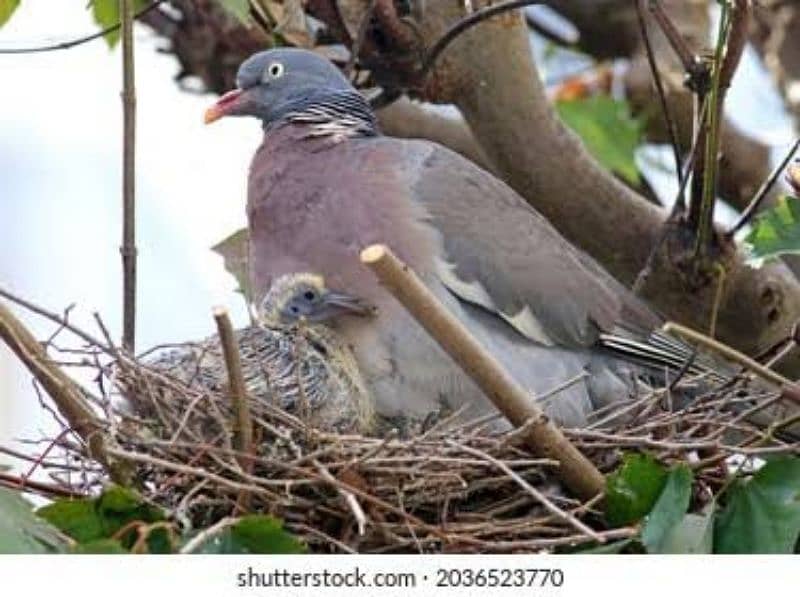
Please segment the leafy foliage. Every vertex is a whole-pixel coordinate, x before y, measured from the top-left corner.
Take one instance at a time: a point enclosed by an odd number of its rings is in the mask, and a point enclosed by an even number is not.
[[[715,530],[715,551],[719,553],[793,553],[800,534],[800,458],[786,457],[769,461],[748,481],[736,481],[729,491],[726,506],[719,516]]]
[[[782,196],[774,206],[766,210],[757,217],[750,233],[745,237],[745,242],[748,247],[752,261],[759,263],[765,260],[772,259],[784,254],[795,253],[800,253],[800,199],[789,196]]]
[[[557,102],[556,107],[559,114],[566,124],[580,136],[589,152],[603,165],[630,183],[635,185],[640,183],[640,174],[635,162],[635,150],[639,146],[642,135],[642,124],[632,116],[629,105],[624,101],[601,95],[582,99],[576,99]]]
[[[100,28],[105,29],[112,27],[120,23],[119,0],[93,0],[92,5],[92,13],[94,20]],[[118,43],[120,36],[119,29],[107,33],[104,38],[111,49]],[[139,11],[149,5],[149,0],[134,0],[134,10]]]
[[[297,554],[306,553],[306,547],[294,537],[283,529],[281,521],[271,516],[259,515],[250,515],[242,518],[236,523],[202,545],[199,552],[210,554],[218,553],[239,554]]]
[[[606,517],[612,526],[622,526],[640,520],[652,510],[667,481],[668,474],[665,468],[650,456],[638,454],[629,454],[624,457],[622,466],[607,477],[606,496]]]
[[[666,533],[658,547],[658,553],[683,554],[709,554],[713,552],[713,533],[715,517],[715,503],[711,502],[702,513],[697,514],[691,513],[687,514],[671,529]]]
[[[30,504],[15,492],[4,488],[0,488],[0,554],[23,553],[55,553],[67,551],[68,545],[63,536],[54,527],[37,517],[33,512]]]
[[[3,26],[11,17],[20,4],[20,0],[0,0],[0,26]]]
[[[693,475],[687,466],[681,465],[671,470],[668,475],[664,486],[653,508],[647,516],[641,537],[644,545],[650,553],[660,553],[664,551],[665,541],[674,527],[683,520],[690,502]]]
[[[147,550],[153,553],[166,553],[171,551],[171,540],[166,527],[155,524],[164,521],[164,515],[157,509],[147,504],[133,491],[112,485],[97,498],[74,500],[60,500],[38,510],[37,514],[75,540],[79,544],[74,551],[85,553],[114,553],[116,549],[130,550],[139,538],[145,537]],[[116,542],[118,546],[112,546],[111,542]]]

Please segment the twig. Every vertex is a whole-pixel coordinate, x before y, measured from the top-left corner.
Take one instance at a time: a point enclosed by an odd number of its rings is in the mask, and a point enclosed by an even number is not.
[[[713,228],[714,211],[718,181],[718,159],[721,136],[720,132],[727,87],[723,86],[722,71],[731,24],[728,6],[724,1],[721,6],[720,24],[713,62],[712,82],[708,97],[709,105],[707,131],[705,142],[703,159],[698,161],[694,176],[701,184],[699,196],[695,194],[691,197],[690,221],[696,233],[696,240],[694,254],[695,258],[704,257],[710,241]]]
[[[235,340],[232,324],[226,310],[220,306],[213,311],[228,376],[229,392],[233,410],[235,415],[233,445],[236,450],[245,454],[251,453],[253,449],[253,425],[247,401],[247,392],[242,370],[241,359],[238,347]]]
[[[800,148],[800,137],[799,137],[784,158],[773,170],[769,176],[755,194],[750,202],[732,227],[725,233],[727,238],[731,238],[748,223],[751,221],[760,208],[763,202],[783,171]]]
[[[0,336],[17,356],[26,366],[37,381],[42,385],[70,426],[88,445],[90,453],[107,469],[114,480],[121,484],[126,484],[128,477],[127,470],[109,461],[107,439],[102,425],[96,416],[79,386],[60,369],[51,363],[42,346],[30,332],[4,305],[0,304]]]
[[[537,4],[543,4],[542,0],[509,0],[488,6],[487,6],[468,15],[454,24],[437,40],[426,54],[418,75],[420,79],[424,79],[428,74],[438,58],[448,45],[454,41],[463,32],[485,20],[502,13]]]
[[[667,322],[662,328],[663,332],[679,335],[703,346],[742,366],[766,381],[776,385],[781,389],[794,387],[793,381],[762,365],[753,359],[727,345],[685,326],[672,322]],[[796,396],[786,394],[787,398],[796,402],[800,402]]]
[[[642,37],[645,47],[648,62],[659,99],[661,107],[662,115],[664,119],[674,157],[679,186],[683,186],[684,177],[678,141],[677,126],[669,108],[663,83],[658,67],[645,20],[642,5],[646,0],[633,0],[636,7],[636,11]]]
[[[224,517],[212,525],[204,529],[187,542],[179,551],[180,554],[189,554],[194,552],[211,539],[230,527],[239,522],[239,519],[234,517]]]
[[[344,74],[348,79],[352,78],[353,72],[366,37],[378,0],[370,0],[366,10],[362,18],[357,31],[357,36],[350,49],[350,56],[343,70]]]
[[[724,266],[720,263],[716,263],[715,267],[718,277],[718,281],[711,312],[708,335],[713,339],[716,335],[716,330],[719,312],[724,292],[726,278],[727,274]]]
[[[370,268],[379,280],[478,385],[497,408],[517,427],[534,420],[525,439],[536,452],[560,461],[559,473],[566,486],[580,496],[587,499],[603,492],[605,485],[603,476],[592,463],[572,445],[539,407],[532,398],[479,343],[456,317],[445,309],[423,282],[384,245],[372,245],[361,252],[361,261]]]
[[[123,80],[122,100],[123,110],[123,145],[122,218],[123,223],[121,252],[123,273],[123,322],[122,347],[131,354],[135,354],[137,257],[136,240],[135,175],[136,125],[136,100],[133,25],[134,17],[133,0],[119,0],[122,29],[121,35]]]
[[[110,347],[105,343],[82,330],[69,322],[66,318],[55,313],[47,310],[0,287],[0,296],[34,313],[52,321],[61,327],[71,332],[91,346],[96,346],[108,354],[112,354]]]
[[[246,455],[254,454],[253,425],[247,401],[247,392],[242,369],[240,353],[235,339],[234,331],[226,309],[217,306],[213,311],[228,376],[228,387],[234,415],[233,430],[233,445],[236,451]],[[248,509],[250,500],[249,494],[243,491],[238,497],[237,504],[244,512]],[[241,457],[237,460],[244,471],[251,473],[253,466],[253,459],[248,457]]]
[[[101,38],[120,29],[123,23],[119,22],[94,33],[71,40],[44,45],[24,48],[0,48],[0,55],[5,54],[31,54],[63,50],[66,50]],[[168,0],[155,0],[153,3],[135,13],[134,19],[138,19],[144,16]]]
[[[360,536],[364,536],[366,529],[367,520],[364,512],[354,494],[336,483],[336,478],[316,459],[312,462],[320,474],[325,480],[334,485],[337,491],[342,497],[350,509],[356,521],[358,528],[358,532]]]
[[[688,46],[685,40],[664,10],[659,1],[655,0],[646,0],[648,3],[648,8],[672,47],[679,59],[685,72],[691,76],[696,71],[699,62],[696,56]]]
[[[8,474],[0,471],[0,485],[9,489],[24,492],[34,492],[49,497],[83,498],[88,496],[84,493],[68,488],[27,479]]]
[[[532,486],[508,466],[503,462],[482,451],[458,443],[452,440],[448,439],[446,444],[479,458],[483,459],[491,463],[503,472],[539,502],[541,503],[544,508],[557,517],[565,521],[579,531],[599,542],[604,543],[605,539],[573,515],[563,510],[557,506],[542,493]]]

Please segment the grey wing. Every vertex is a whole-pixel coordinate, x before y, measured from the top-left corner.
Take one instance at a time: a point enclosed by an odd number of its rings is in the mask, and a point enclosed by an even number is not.
[[[623,312],[623,303],[618,292],[620,285],[598,266],[589,268],[584,262],[591,258],[580,254],[538,213],[507,185],[460,156],[437,145],[417,167],[418,176],[411,190],[412,194],[423,206],[430,224],[441,233],[445,254],[436,267],[438,275],[448,289],[463,300],[479,305],[502,318],[528,338],[545,345],[588,346],[596,342],[600,333],[613,330]],[[408,142],[407,153],[414,154],[426,149],[414,141]]]

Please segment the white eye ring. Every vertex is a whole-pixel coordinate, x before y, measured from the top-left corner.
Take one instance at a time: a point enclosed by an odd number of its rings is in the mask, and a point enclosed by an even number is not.
[[[282,63],[278,62],[271,62],[267,67],[264,72],[264,79],[276,79],[281,77],[284,73],[284,67]]]

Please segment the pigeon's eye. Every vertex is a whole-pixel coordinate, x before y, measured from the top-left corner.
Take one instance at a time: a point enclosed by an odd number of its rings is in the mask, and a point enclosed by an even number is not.
[[[308,301],[312,301],[316,299],[316,295],[313,291],[309,290],[303,294],[304,299]]]
[[[273,62],[266,68],[265,73],[265,78],[270,79],[276,79],[281,77],[284,73],[284,67],[282,63],[277,62]]]

